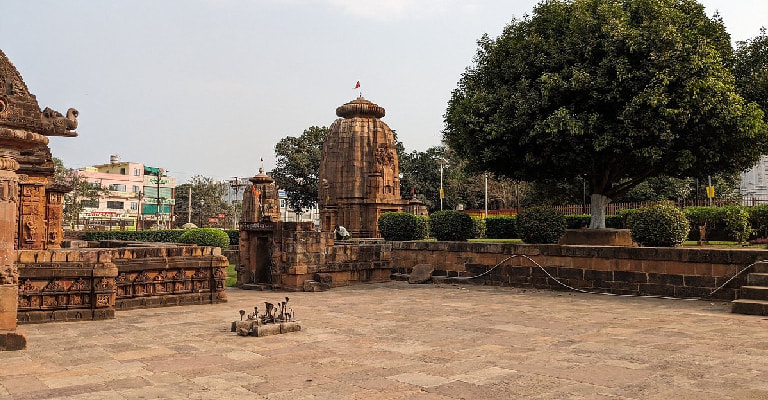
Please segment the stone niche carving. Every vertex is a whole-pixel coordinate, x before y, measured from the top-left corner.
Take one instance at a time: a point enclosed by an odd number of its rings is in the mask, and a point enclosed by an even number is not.
[[[400,188],[399,167],[393,131],[382,120],[386,109],[360,97],[337,108],[336,113],[340,118],[333,122],[323,147],[320,171],[319,202],[322,231],[331,231],[338,225],[344,226],[355,238],[378,237],[377,220],[381,213],[391,211],[404,211],[409,202],[401,199]]]

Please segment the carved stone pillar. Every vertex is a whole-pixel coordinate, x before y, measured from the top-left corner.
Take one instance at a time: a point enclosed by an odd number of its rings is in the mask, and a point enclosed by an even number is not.
[[[45,248],[52,249],[61,248],[61,244],[63,239],[63,215],[64,195],[69,192],[72,188],[62,185],[53,184],[46,187],[46,237],[46,244]]]
[[[12,151],[0,149],[0,350],[18,350],[26,347],[26,339],[23,334],[16,331],[17,323],[18,291],[18,270],[15,265],[16,255],[14,235],[16,231],[16,219],[18,203],[18,177],[15,171],[20,167]]]
[[[19,183],[20,188],[19,209],[19,218],[18,249],[25,249],[40,250],[44,248],[44,244],[46,240],[46,228],[45,220],[46,214],[45,207],[46,201],[45,186],[47,183],[47,178],[43,177],[27,176],[23,176]]]

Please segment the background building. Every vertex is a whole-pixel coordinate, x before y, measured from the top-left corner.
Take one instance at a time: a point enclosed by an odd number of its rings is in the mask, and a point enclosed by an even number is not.
[[[84,229],[150,229],[157,226],[164,229],[172,226],[176,179],[167,175],[163,169],[133,162],[122,162],[117,155],[111,155],[109,164],[97,165],[80,169],[76,172],[90,183],[108,189],[109,193],[101,196],[97,201],[83,201],[84,208],[80,215],[80,223]]]

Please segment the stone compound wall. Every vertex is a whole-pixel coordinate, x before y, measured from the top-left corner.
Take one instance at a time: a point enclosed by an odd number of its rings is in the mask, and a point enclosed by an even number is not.
[[[336,246],[332,232],[316,232],[312,223],[280,223],[274,232],[272,252],[273,278],[273,285],[286,290],[314,290],[313,286],[308,286],[310,282],[322,281],[329,286],[338,286],[366,282],[384,282],[390,279],[391,272],[392,244],[379,241],[364,241]],[[241,259],[247,258],[241,253]]]
[[[543,267],[552,276],[570,286],[578,289],[619,294],[656,295],[675,297],[706,297],[745,267],[756,261],[768,259],[768,250],[757,250],[697,248],[658,248],[501,244],[449,242],[393,242],[393,267],[395,272],[408,273],[416,264],[432,264],[436,270],[434,276],[463,278],[477,276],[484,273],[511,255],[526,255]],[[564,288],[528,259],[517,257],[508,260],[492,271],[479,278],[461,281],[470,283],[543,288],[560,290]],[[734,279],[715,294],[714,298],[730,300],[735,298],[740,287],[746,284],[745,274]]]
[[[18,323],[31,323],[80,320],[93,320],[114,318],[114,310],[148,307],[225,302],[224,281],[228,262],[218,248],[190,246],[144,245],[144,247],[91,248],[79,249],[33,250],[18,250],[17,262],[19,269]]]

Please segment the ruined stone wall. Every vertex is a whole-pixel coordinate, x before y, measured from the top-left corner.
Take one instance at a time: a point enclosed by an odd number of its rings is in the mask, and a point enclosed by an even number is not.
[[[20,274],[18,296],[18,323],[27,323],[82,320],[94,320],[114,318],[115,286],[116,267],[112,260],[112,255],[109,251],[93,249],[81,250],[22,250],[18,252],[17,261]]]
[[[359,243],[336,245],[332,233],[314,231],[312,223],[280,223],[275,231],[272,255],[273,274],[273,284],[285,290],[311,290],[305,285],[310,281],[322,280],[329,286],[337,286],[368,282],[381,282],[390,280],[391,268],[391,243]]]
[[[408,273],[416,264],[432,264],[436,270],[435,275],[449,277],[468,277],[481,275],[512,255],[526,255],[546,269],[546,273],[524,257],[516,257],[508,260],[480,278],[462,282],[470,283],[533,287],[559,290],[564,288],[550,278],[547,273],[568,285],[578,289],[619,294],[654,295],[681,297],[704,297],[720,286],[742,269],[753,262],[768,258],[768,250],[757,250],[697,248],[653,248],[504,244],[453,242],[393,242],[393,267],[396,273]],[[729,282],[715,297],[722,299],[734,299],[740,286],[745,285],[746,274]]]
[[[195,304],[212,304],[226,301],[224,282],[228,261],[217,248],[192,246],[172,246],[163,246],[38,250],[23,250],[18,252],[17,264],[19,268],[18,319],[19,323],[32,323],[79,320],[93,320],[113,318],[115,310],[150,307]]]

